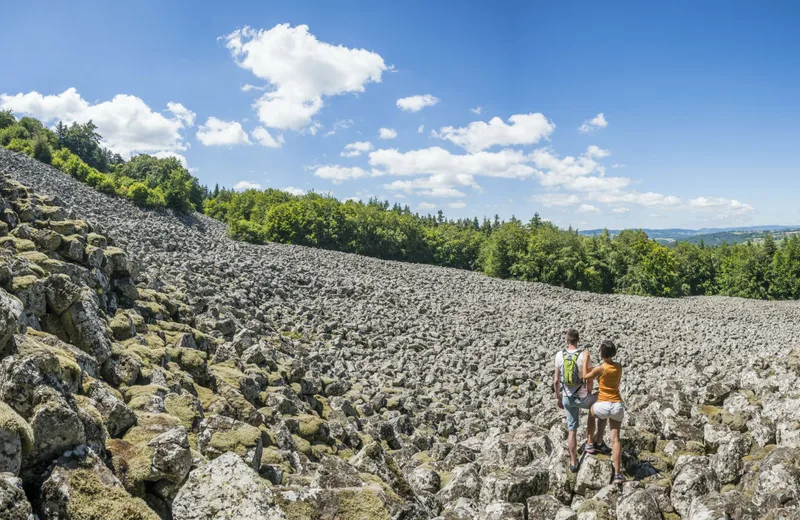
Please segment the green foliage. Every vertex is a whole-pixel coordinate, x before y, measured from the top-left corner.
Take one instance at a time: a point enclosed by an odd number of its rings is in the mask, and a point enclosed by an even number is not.
[[[4,129],[13,125],[17,122],[15,118],[10,110],[0,110],[0,130]]]
[[[50,164],[52,159],[52,149],[49,141],[46,136],[40,133],[35,136],[32,143],[32,157],[44,163]]]

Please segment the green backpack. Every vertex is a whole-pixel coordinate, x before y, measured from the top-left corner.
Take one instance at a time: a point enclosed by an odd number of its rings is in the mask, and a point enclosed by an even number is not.
[[[571,395],[575,395],[581,388],[584,384],[581,374],[582,368],[578,362],[580,356],[583,351],[579,349],[573,352],[564,349],[562,352],[563,361],[561,369],[561,380],[562,388],[569,389]]]

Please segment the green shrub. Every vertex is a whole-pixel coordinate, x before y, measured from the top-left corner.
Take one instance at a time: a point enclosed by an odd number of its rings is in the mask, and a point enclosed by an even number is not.
[[[107,175],[103,175],[103,179],[102,180],[97,187],[98,190],[104,193],[111,194],[118,194],[118,190],[116,185],[111,177]]]
[[[7,147],[13,139],[28,139],[30,136],[26,129],[18,124],[13,125],[0,130],[0,146]]]
[[[140,182],[136,182],[127,187],[127,195],[135,204],[140,205],[146,205],[148,201],[150,194],[150,190],[144,183]]]
[[[17,122],[10,110],[0,110],[0,130],[4,129],[13,125]]]
[[[104,174],[97,172],[91,172],[87,176],[85,181],[87,185],[96,188],[101,184],[106,176]]]
[[[42,133],[37,135],[33,140],[33,158],[47,164],[50,164],[52,160],[52,149],[50,143],[45,134]]]
[[[27,155],[32,156],[33,152],[32,142],[28,139],[14,138],[6,145],[6,148],[12,151],[24,153]]]

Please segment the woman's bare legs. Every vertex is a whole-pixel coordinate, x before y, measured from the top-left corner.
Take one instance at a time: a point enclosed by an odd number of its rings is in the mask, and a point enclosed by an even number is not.
[[[621,473],[621,449],[620,436],[621,422],[609,419],[609,425],[611,433],[612,447],[612,460],[615,474]]]

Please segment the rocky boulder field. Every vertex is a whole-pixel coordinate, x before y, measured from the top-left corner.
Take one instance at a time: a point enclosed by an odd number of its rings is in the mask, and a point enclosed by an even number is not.
[[[122,199],[104,195],[56,170],[16,153],[0,151],[0,519],[18,520],[457,519],[565,520],[616,519],[770,520],[800,518],[800,304],[711,297],[672,300],[574,292],[539,284],[494,280],[475,273],[387,261],[294,246],[245,244],[227,239],[224,225],[201,215],[182,216],[143,210]],[[577,474],[569,473],[564,415],[555,406],[552,387],[553,357],[569,328],[577,328],[597,359],[598,341],[610,337],[620,345],[627,413],[622,432],[626,484],[614,486],[609,457],[585,455]]]

